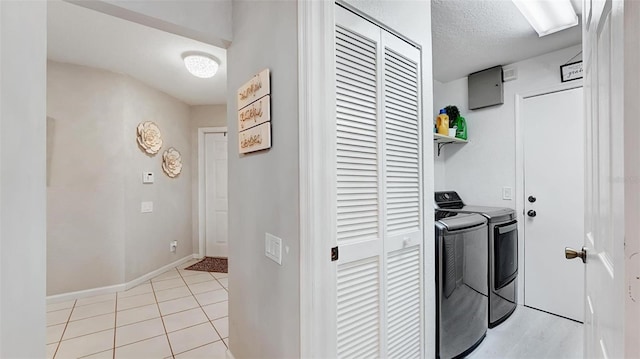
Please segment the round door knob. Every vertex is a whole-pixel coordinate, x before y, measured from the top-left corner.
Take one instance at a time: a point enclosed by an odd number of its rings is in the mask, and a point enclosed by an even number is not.
[[[529,202],[532,203],[536,202],[537,198],[536,200],[536,197],[532,196],[529,196],[528,199]]]
[[[529,210],[527,213],[528,216],[531,217],[536,217],[537,214],[535,210]]]

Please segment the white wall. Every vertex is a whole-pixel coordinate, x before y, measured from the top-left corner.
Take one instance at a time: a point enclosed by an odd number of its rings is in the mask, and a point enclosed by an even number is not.
[[[45,340],[46,232],[45,148],[46,117],[46,1],[0,1],[0,358],[45,358]]]
[[[299,215],[299,177],[297,39],[297,1],[233,1],[233,42],[228,50],[227,59],[229,64],[228,79],[229,179],[229,282],[232,283],[229,294],[230,350],[236,358],[297,358],[300,354]],[[265,67],[271,70],[271,85],[272,149],[242,156],[238,154],[237,121],[231,120],[237,118],[236,90]],[[281,238],[283,246],[281,266],[264,256],[264,239],[267,232]]]
[[[402,34],[421,46],[422,50],[422,82],[423,126],[423,181],[425,242],[431,244],[434,237],[433,212],[434,171],[433,152],[430,115],[433,111],[432,45],[431,36],[431,6],[430,1],[348,0],[348,3],[389,27]],[[425,246],[424,261],[425,295],[424,299],[425,329],[425,357],[435,357],[435,263],[434,252],[429,246]]]
[[[224,48],[228,46],[232,38],[231,19],[231,0],[191,0],[187,1],[171,0],[156,1],[126,0],[66,0],[72,3],[144,25]]]
[[[205,127],[227,127],[227,105],[198,105],[190,107],[191,137],[191,147],[192,159],[191,163],[192,173],[192,218],[192,246],[194,254],[199,254],[199,192],[198,139],[198,129]]]
[[[445,180],[445,153],[447,145],[441,147],[440,155],[438,155],[438,144],[434,144],[434,190],[439,191],[448,189]],[[442,91],[443,84],[437,80],[433,80],[433,102],[430,132],[433,132],[433,126],[435,119],[439,113],[439,110],[447,105],[442,105],[444,101],[441,98],[442,95],[447,95]],[[425,124],[429,123],[425,118]]]
[[[518,79],[504,83],[504,104],[474,111],[468,110],[467,77],[435,86],[438,91],[433,98],[437,101],[434,108],[442,108],[447,105],[457,105],[467,122],[469,143],[462,145],[453,144],[447,145],[444,151],[444,189],[457,191],[466,203],[489,206],[497,206],[515,208],[515,200],[509,201],[502,200],[502,186],[512,187],[516,194],[516,144],[515,121],[515,95],[549,88],[561,84],[559,67],[581,51],[581,46],[577,45],[510,65],[518,68]]]
[[[130,281],[193,253],[191,237],[191,126],[189,106],[130,77],[92,68],[60,63],[50,61],[48,65],[47,113],[50,121],[49,140],[48,230],[47,293],[52,295],[123,283]],[[144,120],[152,120],[161,128],[164,142],[159,154],[151,157],[141,151],[136,142],[136,126]],[[181,152],[183,159],[183,171],[175,180],[166,176],[161,169],[162,151],[173,146]],[[152,171],[155,175],[155,184],[142,184],[142,171]],[[143,215],[140,211],[140,201],[153,201],[154,211]],[[178,240],[177,253],[169,253],[169,241]]]

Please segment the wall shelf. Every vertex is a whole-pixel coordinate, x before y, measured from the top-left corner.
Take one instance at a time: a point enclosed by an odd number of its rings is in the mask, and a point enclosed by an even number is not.
[[[435,133],[433,134],[434,138],[434,143],[438,143],[438,151],[437,155],[440,156],[440,153],[443,146],[449,144],[455,143],[462,144],[468,143],[468,140],[465,140],[454,137],[447,136]]]

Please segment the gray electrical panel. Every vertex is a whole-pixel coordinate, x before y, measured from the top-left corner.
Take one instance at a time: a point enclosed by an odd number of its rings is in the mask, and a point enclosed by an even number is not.
[[[502,104],[504,103],[503,76],[502,71],[502,66],[497,66],[485,70],[473,73],[468,76],[468,105],[471,110]]]

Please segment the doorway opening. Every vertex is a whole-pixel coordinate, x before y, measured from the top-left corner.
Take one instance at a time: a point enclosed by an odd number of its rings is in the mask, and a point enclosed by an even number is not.
[[[436,191],[455,191],[467,207],[483,208],[489,223],[493,220],[489,212],[509,211],[517,217],[517,262],[511,263],[507,256],[500,257],[498,252],[490,253],[491,266],[517,264],[517,276],[515,280],[516,308],[512,315],[493,327],[489,324],[483,341],[471,353],[470,357],[581,357],[583,327],[580,316],[566,313],[543,304],[556,298],[553,294],[570,293],[562,298],[571,313],[582,312],[582,295],[580,278],[556,293],[550,284],[561,278],[557,266],[570,266],[572,276],[583,273],[582,263],[567,262],[564,256],[564,246],[576,246],[576,241],[581,242],[584,224],[573,218],[583,217],[582,205],[569,215],[553,215],[564,199],[554,191],[554,181],[563,182],[582,197],[580,187],[584,180],[584,173],[575,169],[574,162],[557,168],[568,171],[572,176],[562,176],[551,170],[550,161],[582,161],[578,158],[565,159],[574,152],[565,150],[568,145],[579,143],[573,150],[581,151],[583,138],[581,134],[583,98],[578,94],[571,106],[546,103],[540,105],[544,109],[524,124],[524,112],[533,96],[582,86],[582,79],[563,84],[560,71],[562,65],[581,60],[582,26],[576,26],[559,32],[552,37],[539,37],[513,3],[461,1],[432,2],[434,94],[433,120],[449,106],[456,106],[460,116],[449,120],[448,127],[434,133],[434,187]],[[468,76],[481,72],[486,73],[497,73],[495,82],[485,81],[486,88],[475,89]],[[542,236],[554,242],[553,248],[547,248],[532,238]],[[572,137],[567,141],[552,140],[561,127],[565,136]],[[539,140],[535,144],[545,151],[528,148],[526,152],[523,143],[533,144],[532,139]],[[583,11],[577,0],[571,3],[579,17]],[[539,176],[540,189],[533,191],[534,176]],[[544,167],[534,168],[533,160],[539,158]],[[497,95],[480,104],[489,92]],[[555,233],[572,235],[568,241]],[[457,136],[462,129],[466,138]],[[556,267],[550,267],[549,262],[556,263]],[[463,16],[473,12],[474,17]]]
[[[201,128],[224,128],[226,124],[226,49],[138,24],[72,3],[60,1],[48,3],[47,130],[47,350],[49,358],[94,356],[166,357],[199,356],[224,358],[228,347],[228,273],[186,269],[199,261],[199,167],[209,165],[209,160],[198,161],[198,133]],[[213,78],[199,78],[189,72],[185,59],[195,52],[206,55],[219,65]],[[210,150],[212,160],[226,153],[226,143]],[[226,185],[226,162],[215,176]],[[215,223],[226,228],[226,216]]]

